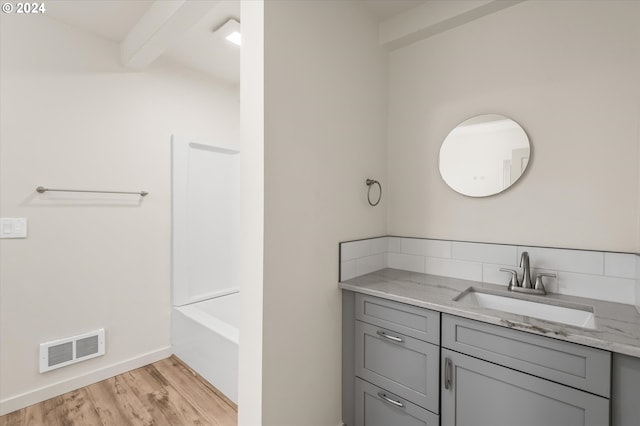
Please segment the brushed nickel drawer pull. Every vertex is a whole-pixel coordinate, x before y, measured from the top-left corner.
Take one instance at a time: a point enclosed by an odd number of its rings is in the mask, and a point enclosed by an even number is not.
[[[404,406],[405,405],[401,402],[388,398],[385,393],[379,391],[377,395],[384,401],[396,407],[403,408]]]
[[[452,368],[452,363],[451,359],[447,358],[445,360],[444,383],[444,385],[445,389],[449,389],[451,388],[452,376],[451,378]]]
[[[381,331],[377,331],[377,334],[382,337],[386,339],[390,340],[397,343],[401,343],[404,341],[403,339],[399,337],[386,334],[385,332],[380,330]]]

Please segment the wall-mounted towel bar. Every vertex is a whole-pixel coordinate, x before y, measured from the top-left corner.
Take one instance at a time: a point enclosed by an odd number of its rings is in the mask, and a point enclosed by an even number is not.
[[[92,190],[86,190],[64,189],[57,189],[47,188],[40,186],[36,188],[37,193],[42,193],[50,191],[53,192],[70,192],[93,193],[99,193],[122,194],[135,194],[144,197],[149,193],[145,191],[134,192],[124,191],[114,191]]]

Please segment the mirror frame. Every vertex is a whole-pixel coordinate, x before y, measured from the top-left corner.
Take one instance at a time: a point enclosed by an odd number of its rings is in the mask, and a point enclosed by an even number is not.
[[[438,168],[442,179],[447,186],[459,194],[475,198],[487,197],[499,194],[510,188],[519,181],[529,167],[532,148],[530,139],[525,131],[519,123],[509,117],[502,114],[481,114],[469,118],[459,123],[447,134],[440,147],[438,158]],[[503,155],[498,152],[492,157],[487,157],[484,164],[502,162],[499,172],[491,173],[490,179],[493,184],[486,189],[473,190],[460,184],[459,170],[475,165],[472,161],[478,158],[478,152],[468,152],[468,157],[463,150],[458,163],[452,160],[452,150],[460,150],[466,145],[472,144],[477,141],[483,143],[489,149],[491,144],[500,143],[499,148]],[[507,131],[513,134],[501,134],[499,139],[479,139],[484,135],[480,134],[475,138],[473,134],[465,135],[464,131],[470,126],[481,125],[493,122],[504,122],[497,130],[503,133]],[[446,171],[443,165],[443,154],[451,166]],[[478,178],[475,174],[473,180],[485,180],[485,173]],[[519,169],[513,169],[513,165],[517,159],[520,165]],[[511,147],[511,158],[504,155]],[[487,132],[488,125],[480,128],[483,132]]]

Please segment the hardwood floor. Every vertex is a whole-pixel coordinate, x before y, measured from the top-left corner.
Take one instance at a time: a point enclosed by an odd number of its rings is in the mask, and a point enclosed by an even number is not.
[[[44,425],[49,426],[128,426],[166,426],[196,425],[211,426],[237,426],[237,406],[190,369],[174,356],[158,362],[65,394],[0,417],[0,426]]]

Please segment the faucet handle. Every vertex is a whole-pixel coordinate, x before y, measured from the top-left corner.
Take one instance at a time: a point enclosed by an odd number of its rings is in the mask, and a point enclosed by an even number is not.
[[[514,269],[504,268],[500,268],[500,271],[504,272],[508,272],[512,274],[511,278],[509,282],[508,289],[511,290],[511,288],[516,287],[520,287],[520,284],[518,280],[518,274],[517,276],[518,271]]]
[[[537,273],[536,278],[534,289],[543,291],[543,294],[546,294],[546,290],[543,283],[542,278],[545,277],[557,278],[557,274],[555,273],[549,273],[541,272]]]

